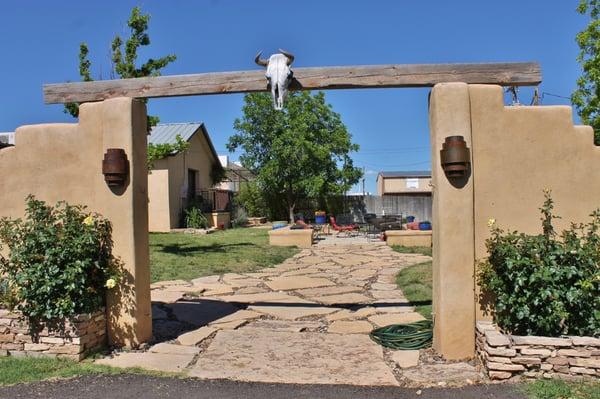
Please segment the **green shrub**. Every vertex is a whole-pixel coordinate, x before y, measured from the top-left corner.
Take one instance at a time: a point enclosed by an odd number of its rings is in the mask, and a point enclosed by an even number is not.
[[[61,201],[53,207],[29,195],[26,202],[25,219],[0,219],[0,246],[6,246],[8,255],[0,256],[0,275],[4,276],[6,284],[3,290],[12,306],[29,318],[33,326],[43,321],[51,322],[67,319],[78,314],[93,312],[104,306],[106,290],[114,287],[119,281],[119,261],[112,256],[111,223],[97,214],[91,214],[82,206],[73,206]]]
[[[233,210],[234,216],[231,222],[232,226],[235,227],[244,227],[248,222],[248,217],[246,212],[243,208],[239,207]]]
[[[488,306],[489,311],[493,310],[495,320],[501,328],[513,334],[555,336],[564,334],[597,336],[600,332],[600,210],[591,213],[591,221],[586,224],[573,224],[558,237],[551,222],[558,217],[553,214],[554,205],[549,191],[545,191],[545,201],[541,209],[543,234],[531,235],[515,232],[505,232],[496,225],[494,220],[490,219],[491,236],[486,242],[489,258],[479,264],[478,280],[485,293],[491,293],[494,299]]]
[[[263,217],[271,214],[268,210],[267,202],[263,193],[256,182],[248,182],[248,183],[241,185],[239,193],[236,196],[234,200],[236,206],[243,207],[248,215],[254,217]]]
[[[206,217],[200,208],[196,206],[191,206],[185,209],[185,223],[187,228],[198,229],[206,229],[209,223]]]

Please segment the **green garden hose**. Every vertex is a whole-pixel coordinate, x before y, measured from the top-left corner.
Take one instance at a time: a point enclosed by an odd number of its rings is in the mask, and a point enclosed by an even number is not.
[[[370,334],[370,338],[377,343],[387,348],[405,350],[412,350],[431,347],[433,333],[432,329],[433,325],[431,320],[423,320],[417,322],[406,324],[396,324],[383,327],[373,330]]]

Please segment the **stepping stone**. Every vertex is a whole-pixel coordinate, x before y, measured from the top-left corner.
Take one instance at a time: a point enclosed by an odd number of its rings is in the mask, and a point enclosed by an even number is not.
[[[471,383],[480,381],[484,378],[476,369],[474,366],[464,362],[458,363],[439,364],[427,365],[423,365],[417,368],[413,368],[402,371],[402,376],[411,381],[421,384],[433,384],[437,385],[440,382],[464,382],[469,379]]]
[[[252,305],[249,309],[283,320],[294,320],[310,316],[317,316],[329,314],[338,311],[339,308],[328,307],[312,306],[262,306]]]
[[[252,278],[246,277],[243,279],[236,279],[228,280],[227,282],[230,286],[235,288],[250,287],[255,287],[261,285],[264,281],[256,278]]]
[[[233,288],[231,286],[224,284],[219,283],[215,284],[207,284],[195,285],[190,288],[190,291],[193,291],[195,289],[201,291],[203,296],[210,296],[219,295],[230,294],[234,292]]]
[[[189,282],[182,280],[169,280],[167,281],[162,281],[151,284],[151,289],[158,288],[158,287],[179,286],[189,286],[190,284]]]
[[[218,299],[228,302],[251,303],[311,303],[301,298],[278,292],[264,292],[266,293],[250,294],[238,295],[222,296]]]
[[[281,274],[281,277],[286,277],[304,275],[308,275],[316,273],[319,273],[320,269],[309,268],[305,268],[307,269],[302,269],[285,272]]]
[[[373,326],[369,322],[365,321],[334,321],[328,328],[328,333],[351,334],[368,334],[373,330]]]
[[[191,280],[191,283],[194,285],[211,284],[215,284],[219,282],[220,275],[213,275],[211,276],[202,277]]]
[[[155,305],[153,305],[152,308],[152,318],[153,320],[160,319],[167,319],[168,317],[168,315],[166,311]]]
[[[418,350],[397,350],[392,353],[391,357],[398,367],[404,369],[414,367],[418,365],[419,361],[420,351]]]
[[[246,323],[248,321],[243,319],[242,319],[240,320],[234,320],[227,322],[224,323],[210,324],[210,326],[219,330],[233,330]]]
[[[297,293],[307,297],[322,296],[330,295],[347,293],[352,292],[359,292],[363,290],[362,287],[352,286],[328,286],[330,287],[314,288],[298,290],[297,289]]]
[[[181,291],[176,292],[161,290],[151,290],[151,301],[154,302],[170,303],[174,303],[183,298],[185,292]]]
[[[380,290],[384,291],[391,290],[396,290],[400,288],[395,284],[385,283],[374,283],[371,285],[371,289],[374,290]]]
[[[358,319],[370,316],[377,313],[377,309],[370,307],[366,307],[360,309],[356,311],[353,311],[346,309],[340,311],[331,315],[326,316],[327,321],[332,321],[350,319]]]
[[[261,314],[253,311],[247,310],[241,310],[234,313],[224,317],[216,320],[211,323],[213,325],[232,322],[233,321],[238,321],[243,320],[241,321],[249,320],[261,317]]]
[[[411,323],[422,320],[425,320],[425,318],[419,314],[415,312],[409,313],[395,313],[376,315],[369,317],[368,320],[375,324],[378,327],[382,327],[394,324],[406,324]]]
[[[239,308],[226,302],[206,300],[198,300],[200,301],[188,302],[179,302],[175,304],[166,305],[171,308],[173,314],[177,320],[196,326],[203,326],[236,312],[240,309]]]
[[[365,304],[371,302],[371,299],[362,294],[356,293],[349,293],[345,294],[335,295],[319,297],[317,300],[322,303],[331,305],[336,304]]]
[[[266,282],[267,286],[273,290],[277,291],[294,290],[306,288],[312,288],[326,286],[331,286],[336,284],[328,279],[322,278],[315,278],[303,276],[296,276],[294,277],[279,277],[273,278],[269,281]]]
[[[264,288],[258,287],[246,287],[236,290],[236,294],[251,294],[268,292],[268,290]]]
[[[153,346],[148,350],[152,353],[157,353],[179,355],[195,355],[199,353],[200,349],[195,347],[189,346],[185,346],[167,343],[160,343]]]
[[[126,368],[137,367],[150,370],[165,372],[183,372],[189,363],[194,359],[195,355],[191,354],[173,354],[155,353],[147,352],[143,353],[137,352],[120,353],[112,358],[107,358],[96,360],[95,363],[98,364],[121,368]]]
[[[365,335],[356,334],[340,335],[335,334],[274,332],[262,329],[244,328],[236,331],[220,331],[207,349],[199,356],[199,360],[189,373],[190,376],[208,379],[229,379],[255,382],[309,384],[339,384],[371,386],[399,386],[398,382],[384,360],[382,349]]]
[[[177,337],[177,341],[182,345],[190,346],[194,346],[198,344],[210,336],[214,332],[218,330],[212,327],[205,326],[198,329],[181,335]]]
[[[314,330],[318,329],[322,325],[318,322],[314,321],[294,321],[272,320],[257,320],[251,322],[242,328],[246,329],[251,328],[259,329],[263,329],[271,331],[300,332],[308,330]]]
[[[398,289],[392,291],[391,290],[387,291],[371,291],[371,295],[375,298],[378,299],[385,299],[391,301],[407,301],[402,291]]]

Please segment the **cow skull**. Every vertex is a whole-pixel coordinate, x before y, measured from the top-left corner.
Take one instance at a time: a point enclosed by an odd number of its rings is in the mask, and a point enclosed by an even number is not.
[[[265,75],[270,85],[274,108],[277,110],[283,110],[283,105],[288,93],[288,88],[293,76],[293,73],[290,66],[294,60],[294,56],[292,54],[280,49],[280,53],[272,54],[269,59],[260,59],[261,51],[256,55],[255,60],[256,64],[268,68]]]

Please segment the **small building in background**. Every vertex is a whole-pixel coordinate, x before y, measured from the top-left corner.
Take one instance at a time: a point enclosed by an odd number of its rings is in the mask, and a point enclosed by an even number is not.
[[[231,192],[225,190],[215,189],[212,176],[222,168],[220,161],[204,124],[199,123],[171,123],[159,124],[151,130],[148,140],[150,144],[175,144],[178,135],[191,145],[186,151],[175,153],[154,162],[148,177],[149,215],[149,230],[155,232],[167,232],[175,228],[184,227],[184,211],[188,206],[192,205],[201,207],[207,218],[210,225],[216,227],[228,227],[230,219]]]
[[[219,155],[219,159],[226,172],[226,178],[217,187],[224,190],[228,190],[234,193],[239,193],[241,188],[244,184],[252,181],[255,179],[255,175],[249,170],[243,167],[239,162],[231,161],[227,155]]]
[[[431,171],[380,171],[377,177],[377,191],[379,196],[392,195],[406,195],[431,196]]]
[[[9,146],[14,146],[15,142],[15,136],[14,132],[0,132],[0,148],[11,147]]]

